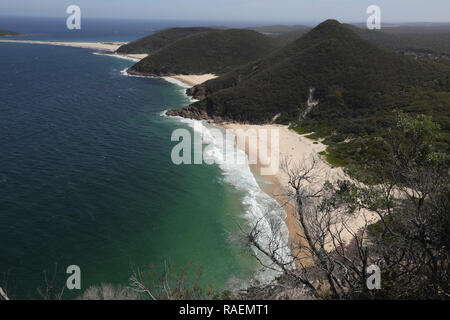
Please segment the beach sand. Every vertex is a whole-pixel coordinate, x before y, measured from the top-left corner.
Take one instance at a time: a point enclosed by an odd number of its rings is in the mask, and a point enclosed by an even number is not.
[[[279,165],[284,157],[290,161],[289,169],[297,165],[307,165],[311,163],[313,154],[319,160],[314,183],[319,188],[325,181],[335,182],[338,180],[353,180],[340,168],[334,168],[321,158],[319,153],[326,150],[326,146],[318,141],[312,140],[289,129],[288,126],[278,125],[253,125],[230,123],[220,125],[225,128],[232,131],[238,137],[246,134],[247,130],[253,129],[257,136],[258,142],[261,135],[258,133],[262,130],[278,130],[279,138]],[[289,179],[288,175],[279,168],[275,174],[269,175],[261,176],[261,168],[266,167],[261,162],[257,155],[258,163],[251,165],[252,172],[257,176],[272,182],[272,188],[261,186],[269,195],[273,196],[284,209],[286,213],[286,217],[285,221],[289,231],[291,249],[293,244],[303,241],[302,237],[303,232],[296,215],[293,205],[285,195],[288,185]],[[372,222],[377,221],[377,217],[374,213],[366,211],[361,211],[350,219],[347,223],[351,230],[356,232],[364,225],[367,219]],[[348,242],[354,236],[345,230],[341,235],[343,240]],[[250,158],[247,142],[245,149]],[[271,146],[269,144],[267,154],[270,155]]]
[[[170,76],[170,78],[180,81],[188,85],[193,86],[198,85],[212,79],[217,78],[217,76],[213,74],[205,74],[201,75],[178,75]]]
[[[70,42],[48,41],[20,40],[6,40],[2,39],[0,42],[7,43],[15,43],[36,44],[47,45],[64,46],[82,48],[97,50],[108,54],[122,56],[130,58],[137,60],[141,60],[148,56],[148,54],[120,54],[114,53],[118,48],[128,42]],[[170,76],[170,78],[180,81],[185,84],[189,86],[193,86],[198,85],[204,82],[217,77],[216,75],[212,74],[203,74],[201,75],[178,75]]]
[[[70,42],[48,41],[44,41],[22,40],[0,40],[0,42],[13,43],[37,44],[46,45],[64,46],[82,48],[91,49],[100,51],[108,53],[112,53],[116,51],[121,45],[126,44],[126,42]],[[148,54],[121,54],[121,55],[135,59],[140,60],[146,57]]]

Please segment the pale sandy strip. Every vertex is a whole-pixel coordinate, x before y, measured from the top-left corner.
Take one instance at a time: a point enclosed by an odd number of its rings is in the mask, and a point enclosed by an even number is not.
[[[70,42],[48,41],[21,40],[0,40],[0,42],[9,43],[15,43],[36,44],[47,45],[62,46],[82,48],[90,49],[109,52],[113,53],[122,45],[127,43],[125,42]],[[140,60],[148,56],[148,54],[121,54],[121,55],[135,59]]]
[[[121,45],[125,44],[125,42],[116,42],[112,43],[102,42],[69,42],[49,41],[45,41],[23,40],[0,40],[0,42],[20,43],[35,44],[51,45],[64,46],[84,48],[93,49],[98,50],[113,51],[117,50]]]
[[[201,84],[207,81],[212,79],[217,78],[217,76],[213,74],[203,74],[201,75],[177,75],[171,76],[169,77],[179,81],[180,81],[188,85],[193,86]]]
[[[278,130],[279,136],[279,152],[280,158],[287,157],[291,162],[291,166],[297,164],[303,164],[307,166],[311,159],[312,154],[316,155],[319,159],[319,169],[317,170],[314,184],[320,186],[327,181],[335,182],[338,180],[352,180],[349,176],[345,174],[342,168],[334,168],[321,158],[319,153],[326,150],[326,146],[320,142],[312,140],[296,133],[288,128],[288,126],[276,125],[250,125],[232,123],[228,124],[223,124],[222,126],[229,129],[238,136],[247,134],[249,129],[253,129],[257,134],[258,141],[260,137],[259,130]],[[286,205],[286,198],[282,196],[283,191],[288,185],[289,178],[287,174],[278,168],[276,175],[265,176],[275,184],[272,191],[274,198],[282,205]],[[288,205],[284,206],[287,215],[286,223],[290,233],[291,241],[299,242],[299,237],[303,232],[299,224],[292,206]],[[367,219],[372,222],[376,221],[377,217],[374,213],[366,211],[361,211],[346,222],[351,230],[355,232],[363,226]],[[256,175],[260,175],[260,169],[268,166],[263,166],[260,162],[257,156],[259,163],[251,169]],[[343,232],[342,237],[344,241],[348,241],[352,238],[352,234],[348,232]],[[268,145],[268,154],[270,154],[270,145]],[[245,151],[249,154],[247,146]]]

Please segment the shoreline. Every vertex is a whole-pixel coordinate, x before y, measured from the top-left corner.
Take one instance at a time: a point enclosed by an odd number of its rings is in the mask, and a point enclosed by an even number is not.
[[[308,163],[310,155],[316,156],[319,162],[317,185],[321,186],[327,179],[333,182],[340,180],[353,180],[340,168],[334,168],[321,158],[319,153],[326,150],[327,146],[317,141],[312,140],[291,130],[287,126],[271,124],[259,125],[253,125],[233,123],[212,123],[215,125],[231,131],[239,138],[241,133],[249,130],[254,130],[258,133],[256,138],[259,142],[259,130],[279,130],[279,161],[283,156],[292,161]],[[258,183],[259,187],[277,202],[286,213],[285,223],[289,233],[289,248],[302,240],[303,231],[297,219],[294,207],[283,194],[288,186],[289,178],[278,166],[278,170],[275,174],[261,175],[261,169],[265,167],[257,155],[256,158],[257,163],[249,165],[251,172],[256,179],[268,181],[269,185]],[[115,52],[124,43],[120,42],[66,42],[22,40],[6,40],[0,39],[0,43],[19,43],[51,45],[73,47],[97,50],[96,54],[139,61],[149,55],[146,54],[119,54]],[[186,89],[218,77],[213,74],[156,76],[128,72],[127,68],[124,73],[130,76],[160,78]],[[356,228],[365,220],[367,213],[363,213],[362,219],[357,217],[351,221],[352,226]],[[250,157],[247,143],[244,151],[249,159]],[[351,239],[351,235],[345,235],[342,239]],[[271,147],[266,145],[269,155]]]
[[[327,146],[317,141],[312,140],[301,135],[290,129],[285,125],[266,124],[262,125],[255,125],[232,123],[217,124],[227,130],[231,130],[237,137],[244,137],[246,131],[254,129],[258,134],[257,139],[259,143],[260,130],[269,130],[277,129],[279,133],[279,148],[280,164],[283,157],[291,161],[289,168],[302,163],[306,164],[311,163],[311,156],[317,157],[318,163],[314,184],[320,186],[327,180],[333,183],[339,180],[347,180],[354,181],[340,168],[333,167],[322,158],[319,153],[326,150]],[[276,200],[286,213],[285,223],[289,231],[289,247],[292,248],[297,243],[305,241],[302,239],[303,231],[296,214],[294,206],[285,195],[285,191],[288,187],[289,179],[288,175],[278,167],[278,171],[274,174],[268,175],[261,175],[261,168],[268,167],[261,163],[260,157],[256,155],[257,163],[250,165],[251,170],[254,175],[260,179],[267,180],[272,183],[271,187],[259,185],[265,192]],[[374,222],[378,220],[375,214],[366,210],[362,210],[348,221],[349,225],[354,230],[359,230],[364,224],[366,219]],[[342,240],[349,242],[352,238],[352,234],[344,231],[342,234]],[[243,151],[250,157],[247,142]],[[271,151],[270,144],[267,148],[267,155]]]
[[[137,62],[147,57],[149,54],[120,54],[116,52],[118,48],[128,42],[84,42],[62,41],[49,41],[27,40],[0,39],[0,43],[15,43],[30,44],[49,45],[71,47],[98,50],[98,54],[121,58],[129,59]],[[180,75],[162,76],[157,78],[169,78],[181,82],[185,85],[191,87],[201,84],[212,79],[217,78],[217,76],[213,74],[200,74],[198,75]],[[132,76],[153,77],[145,74],[133,74],[127,72],[127,74]]]
[[[217,76],[213,74],[209,73],[211,74],[191,75],[180,75],[168,76],[168,77],[178,81],[182,82],[187,85],[192,86],[200,85],[201,84],[209,80],[217,78]]]
[[[51,41],[29,40],[18,40],[0,39],[0,43],[16,43],[31,44],[52,45],[59,46],[76,47],[80,48],[93,49],[105,51],[115,51],[122,45],[127,43],[125,42],[87,42],[65,41]]]
[[[288,245],[290,249],[300,240],[300,235],[303,235],[303,231],[296,219],[294,207],[288,203],[288,199],[283,194],[283,190],[286,189],[288,178],[280,169],[276,174],[264,175],[261,174],[261,169],[265,166],[261,163],[261,159],[257,156],[257,164],[250,164],[250,168],[254,176],[258,178],[257,180],[262,179],[270,182],[271,185],[260,185],[261,188],[279,204],[281,208],[285,211],[286,217],[284,221],[289,232],[289,241]],[[262,129],[280,129],[284,128],[288,130],[286,126],[272,125],[252,125],[233,123],[226,123],[222,124],[217,124],[226,130],[230,130],[239,138],[240,134],[236,130],[242,129],[244,132],[250,129],[254,129],[258,132]],[[280,142],[286,137],[286,131],[282,130],[279,137]],[[244,150],[248,157],[250,156],[247,141]],[[282,153],[282,148],[280,143],[280,156]],[[292,253],[297,256],[297,251]],[[285,147],[289,147],[285,142]]]
[[[208,74],[186,75],[181,74],[177,75],[168,75],[162,76],[143,73],[138,72],[134,71],[129,71],[129,69],[125,69],[126,75],[138,77],[155,78],[159,78],[164,79],[169,82],[176,84],[186,89],[191,88],[194,86],[199,85],[209,80],[217,78],[215,74],[210,73]]]
[[[31,44],[46,45],[61,46],[79,48],[89,49],[96,50],[100,51],[99,54],[109,55],[113,56],[130,58],[136,61],[142,60],[144,58],[148,56],[148,54],[119,54],[115,52],[120,46],[128,42],[82,42],[60,41],[49,41],[27,40],[10,40],[0,39],[0,43],[14,43]]]

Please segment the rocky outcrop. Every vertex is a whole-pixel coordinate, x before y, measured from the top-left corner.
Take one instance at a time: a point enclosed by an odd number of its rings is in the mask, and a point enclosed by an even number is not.
[[[200,84],[188,89],[187,88],[186,94],[189,96],[193,97],[193,98],[198,100],[202,100],[206,98],[208,94],[206,86],[204,84]]]
[[[306,108],[302,114],[301,117],[301,119],[306,119],[306,117],[314,107],[318,105],[319,101],[318,100],[314,100],[314,96],[315,88],[310,88],[309,91],[309,96],[306,104]]]
[[[199,120],[210,120],[216,123],[232,122],[233,120],[234,119],[224,118],[219,116],[213,115],[208,114],[206,110],[202,109],[199,108],[193,105],[189,105],[180,109],[173,109],[166,112],[167,117],[168,116],[179,116],[185,118]]]
[[[127,74],[136,76],[151,77],[159,77],[166,76],[161,74],[146,73],[137,71],[132,68],[128,68],[126,71]]]
[[[208,115],[206,111],[198,108],[191,105],[178,109],[176,109],[170,110],[166,112],[166,115],[171,116],[179,116],[185,118],[200,120],[207,120],[211,119]]]

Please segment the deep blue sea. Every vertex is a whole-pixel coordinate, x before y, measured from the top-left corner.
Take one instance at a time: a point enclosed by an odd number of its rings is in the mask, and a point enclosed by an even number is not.
[[[165,109],[181,107],[189,103],[182,87],[164,80],[126,76],[121,71],[132,65],[132,61],[94,54],[93,50],[56,46],[9,43],[0,43],[0,287],[4,275],[8,275],[9,295],[19,298],[38,298],[37,287],[44,285],[44,271],[51,275],[58,265],[56,286],[63,285],[67,276],[64,272],[68,265],[79,265],[82,272],[82,291],[66,291],[64,298],[74,298],[90,286],[104,283],[127,284],[133,268],[146,269],[153,265],[160,266],[166,261],[177,267],[199,265],[203,271],[202,283],[222,288],[234,283],[233,279],[247,280],[254,277],[257,262],[230,240],[230,236],[237,233],[236,222],[245,221],[273,204],[273,200],[260,190],[248,168],[227,168],[214,165],[176,166],[170,160],[171,151],[176,142],[171,142],[171,133],[178,128],[192,129],[189,123],[160,115]],[[0,19],[0,28],[35,34],[26,38],[44,40],[124,41],[136,39],[162,27],[173,26],[175,22],[92,22],[92,28],[86,22],[86,29],[74,34],[50,27],[59,22],[64,27],[66,21],[17,19]]]

